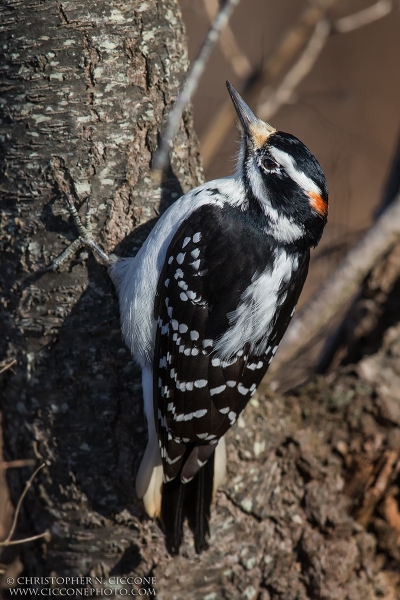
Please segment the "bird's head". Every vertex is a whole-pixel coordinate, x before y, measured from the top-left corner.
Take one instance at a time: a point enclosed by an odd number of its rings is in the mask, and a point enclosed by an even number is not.
[[[242,132],[242,140],[238,168],[238,174],[242,180],[247,194],[256,201],[267,218],[269,232],[279,241],[289,243],[304,243],[309,246],[317,246],[326,223],[328,210],[328,189],[324,174],[317,160],[307,147],[293,135],[279,131],[256,117],[231,84],[227,81],[227,87],[239,119],[240,128]]]

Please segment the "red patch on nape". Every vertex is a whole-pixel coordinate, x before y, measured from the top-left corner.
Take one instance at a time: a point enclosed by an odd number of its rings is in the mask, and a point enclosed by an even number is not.
[[[328,203],[318,194],[314,192],[309,192],[308,194],[310,198],[310,204],[313,209],[320,215],[324,217],[326,217],[326,216],[328,212]]]

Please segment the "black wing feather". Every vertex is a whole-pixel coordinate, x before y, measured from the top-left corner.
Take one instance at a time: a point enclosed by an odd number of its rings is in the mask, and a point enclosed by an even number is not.
[[[160,276],[155,307],[155,317],[158,322],[155,351],[154,385],[154,403],[165,477],[167,481],[179,475],[184,478],[195,475],[195,453],[185,454],[187,445],[212,447],[201,451],[210,455],[218,440],[234,423],[264,375],[272,358],[273,347],[278,345],[289,322],[307,273],[308,263],[308,252],[301,257],[299,268],[286,288],[286,300],[281,303],[274,317],[275,323],[270,335],[271,343],[266,355],[250,354],[245,346],[240,354],[226,364],[216,359],[212,344],[229,329],[229,313],[236,309],[244,292],[251,283],[254,275],[274,266],[273,242],[251,222],[251,216],[244,216],[236,208],[205,205],[192,213],[180,227],[169,245],[163,270]],[[184,456],[189,465],[184,469]]]

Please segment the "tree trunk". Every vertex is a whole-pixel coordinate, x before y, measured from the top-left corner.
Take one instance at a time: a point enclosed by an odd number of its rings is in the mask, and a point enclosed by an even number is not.
[[[133,1],[25,2],[3,2],[0,17],[2,57],[1,188],[3,215],[1,236],[3,257],[1,269],[2,301],[1,357],[17,357],[17,366],[2,376],[2,403],[5,453],[8,459],[34,457],[46,464],[24,505],[23,533],[35,534],[51,528],[51,542],[24,545],[24,563],[28,573],[74,573],[112,567],[138,533],[119,514],[143,515],[134,498],[135,475],[146,440],[138,372],[121,338],[116,295],[105,269],[83,255],[59,272],[39,273],[77,235],[62,198],[63,189],[69,188],[82,214],[88,194],[94,210],[94,234],[109,253],[132,254],[137,250],[158,215],[177,197],[199,183],[202,176],[190,110],[186,113],[176,140],[171,167],[160,187],[153,185],[149,167],[164,116],[176,97],[188,65],[185,34],[176,0],[152,2]],[[10,472],[9,483],[16,503],[31,469]]]
[[[83,254],[60,272],[42,273],[37,269],[47,264],[77,235],[60,196],[69,188],[82,215],[88,194],[95,209],[95,235],[108,251],[126,255],[136,252],[159,211],[201,179],[197,144],[188,110],[176,140],[171,167],[160,188],[152,182],[149,167],[164,113],[169,110],[187,66],[183,29],[176,1],[122,3],[87,0],[83,3],[28,3],[3,3],[3,97],[1,194],[4,211],[2,226],[3,259],[1,269],[3,325],[2,356],[18,358],[17,366],[3,374],[2,405],[6,459],[33,458],[46,463],[24,501],[19,535],[31,535],[50,530],[50,539],[22,545],[25,576],[90,576],[92,587],[130,591],[147,585],[127,584],[119,576],[154,577],[158,597],[167,600],[236,598],[266,600],[335,599],[340,600],[395,599],[396,540],[387,533],[395,531],[397,459],[400,422],[396,414],[382,414],[379,401],[396,382],[399,330],[393,329],[380,351],[357,368],[345,369],[314,380],[288,397],[257,395],[228,436],[229,476],[212,510],[210,550],[196,557],[190,532],[186,532],[180,557],[168,557],[159,525],[147,519],[134,493],[135,476],[146,441],[138,372],[121,340],[116,297],[105,270]],[[18,500],[32,469],[25,468],[8,473],[14,504]],[[392,512],[386,512],[382,493],[391,488]],[[372,381],[375,372],[381,374],[377,385]],[[376,534],[367,533],[356,518]]]

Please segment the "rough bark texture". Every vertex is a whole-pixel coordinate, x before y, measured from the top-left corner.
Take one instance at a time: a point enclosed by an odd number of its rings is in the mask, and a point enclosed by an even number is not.
[[[131,2],[32,2],[28,1],[2,3],[0,17],[1,37],[2,113],[1,132],[2,264],[1,268],[2,314],[1,357],[17,357],[17,367],[3,375],[2,402],[5,452],[7,458],[36,457],[48,464],[36,485],[37,496],[30,495],[23,529],[38,533],[50,526],[53,538],[48,548],[27,546],[24,561],[29,572],[87,571],[103,559],[111,564],[134,536],[125,523],[110,536],[114,516],[134,500],[134,477],[146,438],[141,406],[141,391],[137,371],[121,339],[116,298],[106,271],[91,258],[76,261],[60,272],[42,274],[36,271],[50,262],[77,234],[61,199],[63,181],[70,184],[78,207],[90,193],[95,211],[94,234],[109,252],[132,255],[139,246],[158,214],[183,192],[197,185],[201,177],[197,144],[189,110],[178,134],[171,167],[160,188],[152,183],[149,166],[163,118],[176,96],[187,68],[186,41],[177,1]],[[29,470],[14,471],[9,478],[14,500],[18,498]]]
[[[181,557],[168,557],[159,525],[146,519],[134,495],[135,475],[146,440],[138,374],[121,339],[116,298],[106,272],[91,258],[75,261],[61,273],[37,273],[37,268],[49,262],[76,234],[60,199],[63,178],[72,183],[77,206],[91,193],[96,212],[95,231],[109,253],[132,254],[141,243],[155,217],[183,190],[195,185],[201,176],[189,112],[179,133],[171,169],[161,189],[153,186],[148,169],[163,115],[176,95],[186,64],[182,26],[175,1],[119,4],[88,1],[84,3],[4,3],[0,18],[6,50],[3,66],[4,105],[1,132],[3,145],[1,190],[3,207],[1,284],[4,331],[2,356],[17,357],[18,364],[3,375],[2,400],[5,452],[8,459],[35,457],[46,462],[24,504],[20,534],[32,535],[50,529],[51,539],[23,546],[23,560],[27,575],[115,576],[131,574],[155,577],[158,598],[215,600],[226,598],[270,600],[330,599],[341,600],[394,599],[400,596],[396,565],[400,557],[398,541],[400,535],[398,450],[400,434],[399,402],[391,401],[399,387],[400,329],[394,327],[386,335],[382,349],[359,364],[316,379],[287,397],[257,395],[228,436],[229,478],[212,512],[210,550],[196,557],[191,536],[187,531]],[[14,502],[19,498],[30,469],[10,471],[9,481]]]

